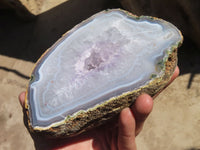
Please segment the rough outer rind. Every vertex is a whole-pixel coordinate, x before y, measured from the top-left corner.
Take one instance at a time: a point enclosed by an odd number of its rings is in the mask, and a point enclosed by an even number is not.
[[[162,77],[157,77],[150,81],[147,85],[143,86],[138,89],[131,91],[128,92],[116,97],[114,97],[108,100],[101,104],[89,109],[85,111],[81,111],[76,114],[72,116],[67,116],[65,120],[58,123],[45,128],[41,127],[37,127],[33,128],[31,125],[29,117],[27,117],[29,129],[32,132],[43,135],[51,137],[67,137],[76,135],[103,124],[115,116],[120,113],[123,108],[131,106],[134,102],[137,97],[143,93],[147,93],[151,96],[153,96],[165,87],[171,78],[177,65],[177,48],[182,44],[182,40],[176,45],[172,46],[168,51],[169,52],[167,60],[164,63],[165,68],[165,72]],[[27,116],[29,116],[29,109],[27,97],[26,95],[25,105],[25,109]],[[128,15],[133,17],[134,18],[138,18],[138,16],[133,15],[127,12],[126,12]],[[150,18],[153,19],[159,20],[160,19],[154,18]]]

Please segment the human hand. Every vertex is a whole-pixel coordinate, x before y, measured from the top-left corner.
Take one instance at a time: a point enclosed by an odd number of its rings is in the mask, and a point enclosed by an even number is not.
[[[35,134],[31,134],[35,144],[36,149],[49,150],[53,150],[57,149],[64,150],[136,150],[135,137],[141,132],[144,123],[147,117],[152,110],[153,106],[153,98],[146,94],[142,94],[136,99],[135,103],[132,107],[123,109],[117,119],[116,118],[112,120],[105,125],[98,127],[80,135],[74,137],[63,139],[50,139],[43,137],[41,137]],[[21,105],[24,109],[25,93],[26,92],[22,92],[19,96],[19,100]],[[179,69],[177,67],[168,85],[177,77],[179,73]],[[27,126],[26,118],[24,114],[25,125]]]

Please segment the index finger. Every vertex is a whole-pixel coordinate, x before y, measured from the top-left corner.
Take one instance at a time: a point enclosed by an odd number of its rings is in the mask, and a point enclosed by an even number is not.
[[[22,92],[22,94],[21,92],[18,98],[19,98],[19,101],[22,107],[24,108],[25,106],[25,98],[26,92]]]

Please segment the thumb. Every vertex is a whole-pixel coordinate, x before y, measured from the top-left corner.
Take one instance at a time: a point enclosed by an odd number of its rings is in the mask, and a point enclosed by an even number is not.
[[[120,114],[119,121],[118,142],[118,146],[119,150],[136,150],[135,135],[135,131],[136,125],[134,116],[130,108],[126,108],[122,110]]]

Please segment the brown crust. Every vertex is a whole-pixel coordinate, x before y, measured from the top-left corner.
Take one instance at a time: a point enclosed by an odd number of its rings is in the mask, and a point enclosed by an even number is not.
[[[96,127],[104,123],[120,113],[120,112],[123,108],[131,106],[134,102],[137,97],[143,93],[146,93],[152,96],[153,96],[158,92],[164,88],[167,84],[172,76],[177,64],[177,49],[178,45],[171,48],[171,53],[169,54],[168,59],[165,63],[165,72],[162,77],[158,77],[151,81],[149,84],[142,87],[136,90],[128,92],[117,97],[113,98],[110,99],[102,104],[90,109],[87,111],[80,112],[79,114],[72,116],[59,124],[50,126],[52,127],[46,128],[33,128],[30,123],[29,117],[27,117],[28,119],[29,130],[32,132],[43,135],[53,137],[62,137],[73,136],[79,134],[88,130],[91,128]],[[29,116],[28,104],[26,98],[26,102],[25,108],[27,116]]]

